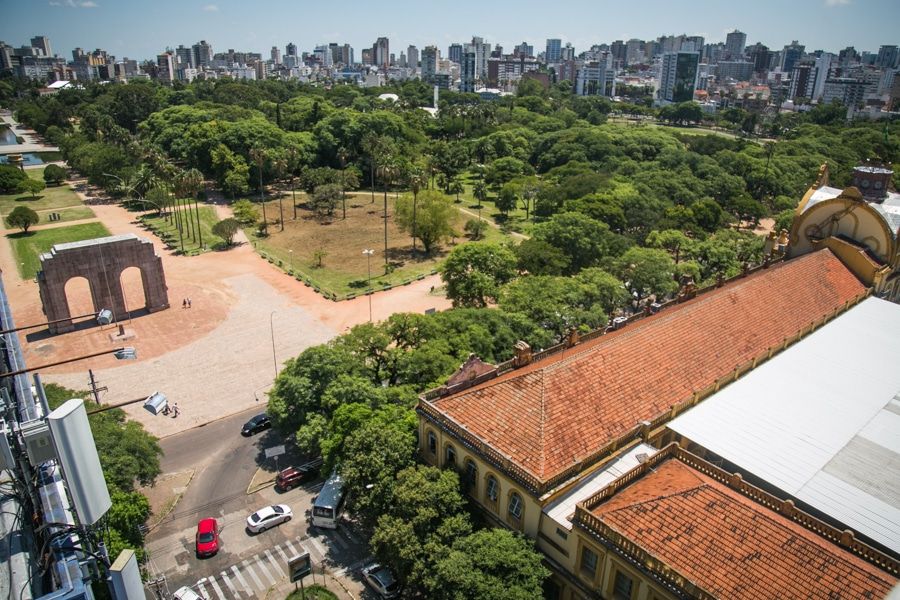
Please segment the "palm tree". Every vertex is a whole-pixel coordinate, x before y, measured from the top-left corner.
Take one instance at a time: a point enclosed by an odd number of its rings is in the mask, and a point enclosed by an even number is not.
[[[180,185],[186,197],[193,199],[195,216],[196,216],[196,224],[194,228],[199,239],[198,244],[202,249],[202,234],[200,228],[200,222],[199,207],[197,203],[197,196],[203,185],[204,179],[202,173],[194,167],[184,172],[180,175]],[[190,201],[188,207],[189,215],[191,211]]]
[[[384,221],[384,249],[385,271],[387,274],[388,264],[388,213],[387,209],[388,193],[389,186],[398,173],[398,165],[395,157],[389,148],[385,147],[380,155],[378,159],[378,167],[379,175],[383,182],[384,186],[384,211],[383,215]]]
[[[263,168],[268,156],[268,154],[266,150],[258,146],[251,148],[249,155],[252,161],[256,164],[259,176],[259,185],[260,203],[262,204],[263,218],[263,225],[262,229],[267,235],[267,227],[268,223],[266,213],[266,209],[264,200],[263,177]]]
[[[448,187],[448,192],[456,195],[456,203],[461,202],[459,197],[461,193],[464,193],[465,189],[461,181],[457,178],[453,178],[450,183]]]
[[[487,184],[483,181],[477,181],[473,187],[473,195],[479,201],[478,208],[480,209],[483,202],[487,197],[488,193],[488,189]]]
[[[297,149],[292,146],[287,150],[287,172],[290,184],[292,196],[293,214],[293,219],[297,220],[297,207],[295,195],[295,175],[299,165],[299,155]]]
[[[273,162],[273,169],[276,173],[276,177],[280,179],[284,177],[288,168],[288,162],[286,158],[282,157],[277,157]],[[283,205],[281,192],[279,191],[278,196],[280,220],[280,231],[284,231]]]
[[[347,161],[349,157],[349,152],[346,147],[342,146],[337,151],[337,155],[341,168],[341,179],[342,193],[341,197],[342,201],[342,218],[346,220],[346,177],[345,170]]]
[[[416,250],[416,235],[417,237],[416,224],[417,196],[420,189],[428,184],[428,179],[426,171],[420,165],[412,164],[405,173],[407,181],[413,194],[412,234],[413,248],[413,254]]]

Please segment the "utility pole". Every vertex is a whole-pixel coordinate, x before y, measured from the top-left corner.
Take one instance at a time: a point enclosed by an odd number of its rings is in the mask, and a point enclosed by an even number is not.
[[[96,404],[101,405],[99,394],[99,392],[106,391],[109,389],[106,386],[100,387],[97,386],[97,382],[91,369],[89,369],[89,382],[90,388]]]

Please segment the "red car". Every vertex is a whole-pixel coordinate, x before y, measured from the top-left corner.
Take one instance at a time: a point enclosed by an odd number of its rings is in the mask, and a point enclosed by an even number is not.
[[[196,538],[196,552],[198,557],[203,557],[215,555],[219,548],[219,535],[217,521],[213,518],[207,518],[202,520],[198,524]]]

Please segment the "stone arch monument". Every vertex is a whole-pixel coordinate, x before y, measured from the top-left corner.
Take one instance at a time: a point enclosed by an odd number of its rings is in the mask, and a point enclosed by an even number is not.
[[[82,277],[88,281],[95,313],[105,308],[111,310],[114,318],[120,319],[128,313],[121,282],[121,274],[127,268],[136,267],[140,270],[147,311],[155,312],[169,307],[166,282],[161,259],[155,252],[152,242],[131,234],[68,243],[58,244],[40,256],[41,268],[37,278],[44,313],[49,321],[61,320],[48,326],[53,335],[74,330],[65,289],[66,284],[71,278]]]

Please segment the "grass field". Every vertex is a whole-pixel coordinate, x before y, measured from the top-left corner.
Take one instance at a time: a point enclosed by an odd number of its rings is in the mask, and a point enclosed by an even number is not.
[[[16,206],[25,205],[36,211],[52,209],[58,209],[83,205],[82,200],[66,185],[57,185],[48,186],[33,199],[30,194],[22,194],[18,193],[5,195],[0,195],[0,212],[5,218]],[[24,171],[30,178],[43,181],[43,167]]]
[[[91,208],[87,206],[77,206],[68,208],[40,211],[38,212],[40,219],[38,225],[44,225],[54,223],[71,221],[94,218],[95,214]],[[58,213],[60,217],[58,221],[50,221],[50,213]]]
[[[246,232],[257,249],[286,270],[301,274],[322,290],[339,295],[365,292],[367,276],[367,258],[361,252],[368,247],[376,251],[371,258],[372,287],[378,289],[432,273],[455,245],[469,241],[463,234],[465,222],[474,217],[459,212],[453,228],[461,234],[453,241],[440,243],[428,256],[423,253],[421,243],[417,242],[417,252],[413,254],[411,237],[397,228],[392,218],[388,224],[388,261],[392,271],[385,275],[383,212],[383,195],[378,193],[374,204],[370,203],[369,194],[359,193],[347,199],[347,219],[343,220],[340,205],[329,221],[318,222],[305,206],[305,196],[298,193],[298,220],[294,220],[289,197],[284,200],[285,230],[280,232],[280,226],[273,222],[279,216],[278,201],[266,203],[270,237],[257,238],[249,228]],[[506,237],[495,228],[488,228],[484,241],[500,241]],[[395,198],[391,193],[388,200],[388,212],[392,215]],[[326,252],[320,268],[315,254],[319,250]]]
[[[33,279],[40,268],[39,255],[50,250],[53,245],[68,242],[78,241],[109,236],[109,232],[103,224],[98,222],[34,231],[25,234],[21,233],[10,234],[6,236],[10,240],[15,256],[19,271],[23,279]]]
[[[200,230],[198,235],[192,230],[196,228],[196,214],[192,208],[189,213],[185,207],[180,214],[186,218],[182,223],[182,231],[180,236],[174,218],[159,217],[156,212],[145,213],[139,220],[152,231],[171,248],[180,251],[183,243],[183,253],[187,255],[194,255],[213,249],[217,249],[224,245],[223,240],[212,234],[212,228],[218,220],[214,208],[207,206],[199,206],[200,220]],[[193,221],[189,224],[187,220],[193,216]],[[200,243],[202,237],[202,248]]]

